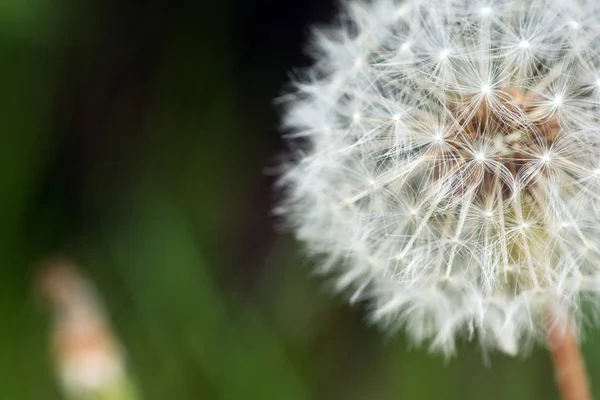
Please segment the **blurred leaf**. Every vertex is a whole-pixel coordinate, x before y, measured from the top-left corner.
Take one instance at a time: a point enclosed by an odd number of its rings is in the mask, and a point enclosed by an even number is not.
[[[0,86],[2,90],[0,97],[0,117],[3,131],[0,142],[0,208],[2,219],[0,230],[0,279],[2,283],[0,299],[0,382],[4,395],[12,399],[46,399],[57,398],[51,380],[46,347],[47,336],[44,322],[32,301],[30,265],[37,259],[40,249],[35,239],[36,234],[27,229],[29,207],[33,204],[42,172],[43,164],[52,148],[47,138],[53,74],[52,59],[47,49],[28,42],[24,43],[11,37],[3,36],[0,31],[0,52],[6,55],[0,67]],[[0,20],[8,16],[0,10]]]
[[[23,39],[32,40],[38,42],[46,42],[58,32],[57,18],[62,18],[66,16],[64,14],[69,8],[70,1],[64,0],[51,1],[47,0],[2,0],[0,3],[0,35],[12,39]]]
[[[194,399],[196,394],[212,390],[216,399],[280,399],[283,393],[286,399],[307,399],[304,390],[286,356],[281,344],[253,306],[240,304],[228,304],[219,292],[198,251],[181,215],[166,203],[156,202],[161,197],[154,192],[143,196],[147,204],[138,208],[127,224],[119,225],[119,234],[110,236],[114,264],[118,266],[124,286],[124,295],[131,297],[131,308],[122,316],[123,338],[132,355],[133,370],[138,374],[145,399],[162,399],[175,393],[182,399]],[[204,383],[200,392],[193,386],[199,381]]]

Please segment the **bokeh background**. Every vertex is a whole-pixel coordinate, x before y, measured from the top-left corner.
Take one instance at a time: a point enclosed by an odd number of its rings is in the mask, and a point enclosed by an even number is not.
[[[285,148],[278,128],[277,107],[273,99],[280,93],[293,68],[310,64],[302,51],[312,24],[330,21],[337,4],[329,0],[200,0],[196,1],[158,0],[1,0],[0,5],[0,120],[2,131],[0,149],[0,398],[9,400],[96,399],[120,400],[213,399],[239,400],[470,399],[557,399],[549,357],[542,348],[517,359],[493,353],[485,367],[483,355],[471,344],[461,344],[458,356],[448,360],[411,347],[402,334],[387,335],[365,324],[365,310],[331,294],[326,278],[311,275],[311,265],[289,235],[277,232],[270,210],[278,198],[272,187],[278,156]],[[63,379],[70,352],[107,351],[128,365],[120,375],[133,390],[122,392],[75,393]],[[71,264],[76,284],[60,286],[71,305],[94,315],[81,323],[103,321],[97,329],[120,347],[109,351],[84,335],[67,335],[69,314],[43,283],[57,256]],[[595,393],[600,393],[600,344],[597,331],[587,330],[584,348]],[[76,290],[85,283],[94,286],[107,312],[102,316],[89,302],[88,289]]]

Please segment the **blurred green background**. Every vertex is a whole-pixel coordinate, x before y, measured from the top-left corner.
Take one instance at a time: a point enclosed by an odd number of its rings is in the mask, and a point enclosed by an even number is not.
[[[388,336],[365,324],[365,310],[330,294],[326,278],[312,276],[310,265],[290,236],[276,232],[270,210],[278,195],[271,188],[274,178],[269,172],[283,150],[274,102],[293,67],[307,65],[302,49],[312,23],[328,21],[335,9],[331,1],[241,0],[237,1],[1,0],[0,5],[0,113],[2,122],[0,224],[0,394],[1,399],[64,399],[49,350],[53,315],[35,288],[36,264],[56,254],[71,258],[93,282],[104,302],[114,330],[127,356],[130,379],[136,383],[139,399],[313,400],[396,399],[557,399],[549,357],[542,348],[518,359],[492,354],[489,367],[484,366],[482,354],[471,344],[461,344],[458,356],[448,361],[411,347],[402,335]],[[600,393],[600,343],[596,332],[589,330],[584,348],[595,393]]]

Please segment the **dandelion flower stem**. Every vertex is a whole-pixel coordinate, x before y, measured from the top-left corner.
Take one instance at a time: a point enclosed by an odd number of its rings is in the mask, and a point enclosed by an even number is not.
[[[547,323],[547,328],[549,347],[554,367],[555,379],[563,400],[592,400],[590,389],[584,362],[579,345],[570,327],[566,329],[551,323]]]

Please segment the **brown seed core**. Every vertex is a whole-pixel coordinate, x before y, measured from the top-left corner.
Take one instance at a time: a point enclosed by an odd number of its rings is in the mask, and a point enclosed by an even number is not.
[[[557,118],[545,107],[533,93],[515,88],[501,89],[482,99],[478,99],[477,104],[474,108],[475,98],[467,98],[451,105],[450,109],[457,124],[454,130],[447,138],[452,158],[457,164],[451,172],[458,172],[468,161],[472,161],[477,157],[473,153],[473,144],[484,143],[486,147],[492,149],[490,159],[495,160],[479,172],[469,175],[468,179],[478,180],[479,184],[478,196],[494,195],[500,184],[504,199],[514,194],[514,186],[507,182],[506,171],[508,170],[514,181],[520,181],[525,191],[531,191],[540,174],[548,173],[546,168],[542,168],[534,175],[529,177],[525,168],[550,149],[560,133],[560,128]],[[448,169],[448,165],[437,167],[437,175],[440,179]],[[505,166],[504,179],[500,178],[501,172],[499,165]],[[457,190],[461,190],[462,184]]]

